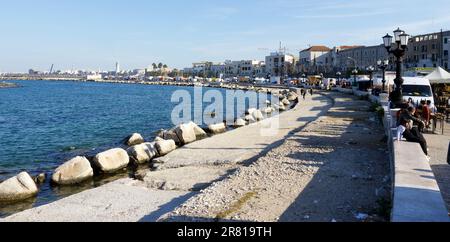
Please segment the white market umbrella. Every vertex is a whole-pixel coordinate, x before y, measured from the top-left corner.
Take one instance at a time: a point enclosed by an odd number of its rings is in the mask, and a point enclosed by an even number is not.
[[[436,68],[437,69],[425,77],[426,79],[430,80],[430,83],[433,84],[450,84],[450,73],[449,73],[442,68],[440,67]]]

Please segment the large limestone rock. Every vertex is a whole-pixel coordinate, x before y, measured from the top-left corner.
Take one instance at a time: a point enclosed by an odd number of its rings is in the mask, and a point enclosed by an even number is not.
[[[297,101],[298,97],[299,97],[297,93],[293,92],[290,92],[287,97],[287,100],[291,102]]]
[[[281,102],[283,105],[288,106],[292,103],[286,98],[284,98]]]
[[[144,143],[145,142],[143,137],[139,133],[135,133],[133,134],[127,138],[126,145],[131,146],[132,146]]]
[[[208,126],[209,131],[213,134],[218,134],[226,132],[227,129],[225,123],[220,123],[218,124],[213,124]]]
[[[194,126],[189,124],[181,124],[175,128],[175,132],[179,139],[182,145],[191,143],[197,140],[197,137],[195,131]]]
[[[181,142],[176,133],[173,129],[171,130],[165,130],[161,132],[158,136],[163,139],[168,140],[174,140],[176,144],[181,144]]]
[[[160,156],[164,156],[175,150],[177,148],[175,142],[172,140],[158,140],[155,145],[155,147],[158,152]]]
[[[274,109],[280,111],[286,111],[286,107],[281,103],[279,105],[275,104],[273,106]]]
[[[112,173],[127,167],[129,163],[130,159],[127,153],[124,149],[118,148],[114,149],[112,149],[98,154],[94,157],[93,161],[96,166],[101,172],[106,173]]]
[[[192,127],[194,130],[195,136],[196,134],[197,139],[201,139],[207,137],[207,134],[203,129],[193,122],[191,122],[187,124]]]
[[[261,110],[262,113],[269,114],[273,112],[275,110],[271,107],[268,107]]]
[[[56,169],[52,176],[52,182],[61,185],[71,185],[80,183],[89,179],[93,177],[94,173],[88,158],[78,156],[68,161]]]
[[[246,126],[246,121],[243,119],[237,119],[234,124],[234,127],[237,128],[243,127]]]
[[[255,108],[251,108],[247,110],[245,114],[247,115],[251,115],[256,111],[258,110]]]
[[[261,111],[259,110],[255,110],[252,114],[253,118],[257,121],[260,121],[264,119],[264,117]]]
[[[255,123],[256,121],[252,115],[246,115],[244,118],[244,120],[248,123]]]
[[[151,161],[154,158],[158,155],[158,151],[155,147],[155,143],[145,143],[131,147],[128,149],[128,153],[131,158],[135,163],[140,164],[144,164]],[[175,141],[171,140],[173,143],[175,143]]]
[[[38,193],[38,189],[35,183],[30,175],[26,172],[22,172],[16,176],[9,179],[1,183],[0,184],[0,202],[11,202],[18,201],[26,199],[33,197]]]

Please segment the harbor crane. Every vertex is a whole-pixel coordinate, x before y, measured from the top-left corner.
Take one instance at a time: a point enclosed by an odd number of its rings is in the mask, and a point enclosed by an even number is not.
[[[50,69],[49,74],[52,74],[54,66],[54,64],[52,64]]]

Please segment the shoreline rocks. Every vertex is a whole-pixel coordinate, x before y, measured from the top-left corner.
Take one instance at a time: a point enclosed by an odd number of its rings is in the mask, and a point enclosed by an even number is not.
[[[38,192],[38,188],[31,176],[26,172],[22,172],[16,176],[9,179],[1,183],[0,184],[0,202],[14,202],[27,199],[36,196]]]
[[[208,130],[213,134],[218,134],[226,132],[227,129],[225,123],[220,123],[218,124],[213,124],[208,126]]]
[[[175,150],[177,149],[175,142],[172,140],[160,140],[156,141],[155,147],[160,156],[164,156],[170,153]]]
[[[246,122],[245,120],[240,118],[241,119],[237,119],[234,123],[234,127],[237,128],[238,128],[246,126]]]
[[[136,145],[134,146],[129,148],[127,152],[133,162],[139,165],[142,164],[149,162],[158,155],[158,153],[155,147],[155,143],[142,143],[144,144]]]
[[[59,185],[72,185],[80,183],[85,181],[93,177],[94,173],[89,160],[85,157],[78,156],[68,161],[56,169],[52,177],[52,182]]]
[[[197,140],[197,136],[196,135],[194,126],[191,124],[182,124],[178,126],[177,126],[174,130],[179,139],[181,144],[183,145],[191,143]]]
[[[119,148],[115,148],[117,149],[112,149],[98,154],[94,157],[93,162],[100,172],[105,173],[112,173],[127,167],[129,163],[130,159],[127,152],[123,149]]]
[[[145,142],[145,141],[141,134],[137,133],[133,133],[135,134],[130,135],[126,140],[125,144],[128,146],[132,146],[141,144]]]

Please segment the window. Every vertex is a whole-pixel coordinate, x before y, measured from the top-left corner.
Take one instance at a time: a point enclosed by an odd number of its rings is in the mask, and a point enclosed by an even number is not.
[[[444,50],[444,56],[448,56],[448,50]]]
[[[448,38],[444,38],[444,43],[447,44],[448,42]]]
[[[432,94],[431,89],[429,86],[421,85],[403,85],[403,92],[405,96],[417,96],[428,97],[432,97]],[[426,67],[425,65],[424,67]]]

